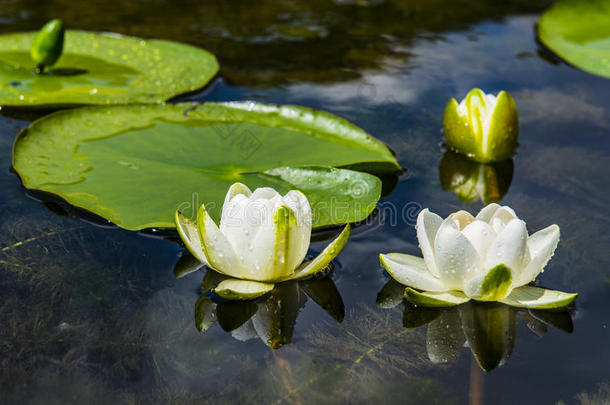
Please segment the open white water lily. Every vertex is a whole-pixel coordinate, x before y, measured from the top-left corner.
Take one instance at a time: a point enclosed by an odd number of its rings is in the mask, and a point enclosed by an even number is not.
[[[466,155],[472,159],[483,163],[508,159],[513,155],[517,145],[519,128],[517,108],[513,98],[508,92],[502,91],[497,96],[486,94],[481,90],[476,88],[471,90],[459,104],[454,98],[450,100],[445,109],[443,125],[446,143],[451,149]]]
[[[228,190],[222,209],[220,227],[211,219],[203,205],[199,208],[196,224],[177,210],[175,217],[177,229],[184,243],[193,256],[204,264],[218,272],[232,278],[222,281],[213,291],[225,299],[252,299],[270,292],[276,283],[288,280],[300,280],[312,277],[318,273],[323,272],[345,245],[349,236],[350,228],[348,224],[337,238],[326,247],[315,259],[303,262],[309,247],[312,225],[312,211],[306,196],[299,191],[293,190],[282,196],[273,188],[259,188],[252,192],[245,184],[235,183]]]
[[[476,217],[465,211],[454,212],[444,220],[427,209],[422,210],[418,216],[416,225],[418,241],[424,258],[398,253],[380,254],[381,263],[396,281],[406,286],[405,298],[418,306],[443,307],[459,305],[473,299],[479,301],[497,301],[514,307],[543,309],[564,307],[570,304],[578,295],[530,286],[553,255],[559,240],[559,226],[552,225],[529,236],[524,221],[520,220],[511,208],[493,203],[483,208]]]

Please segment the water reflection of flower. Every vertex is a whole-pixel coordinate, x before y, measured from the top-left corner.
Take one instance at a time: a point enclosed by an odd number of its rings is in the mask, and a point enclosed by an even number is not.
[[[426,347],[429,359],[434,363],[446,363],[455,359],[463,347],[469,347],[480,368],[486,371],[491,371],[507,362],[512,353],[516,337],[516,328],[519,317],[526,323],[527,327],[538,336],[544,336],[549,325],[570,334],[573,330],[572,317],[568,311],[521,309],[497,303],[482,303],[472,301],[459,306],[445,309],[417,307],[405,301],[403,324],[405,328],[415,328],[427,325]],[[403,286],[391,279],[378,294],[377,306],[387,308],[396,307],[403,302]]]
[[[469,203],[475,201],[478,197],[485,204],[499,202],[507,192],[510,186],[512,180],[514,168],[514,164],[512,159],[487,164],[479,163],[469,159],[465,156],[451,151],[446,151],[442,157],[439,166],[439,175],[442,188],[446,191],[450,191],[454,192],[462,203]]]
[[[195,304],[195,323],[198,330],[204,333],[217,322],[224,331],[229,332],[235,339],[243,341],[255,338],[259,338],[272,349],[277,349],[291,342],[294,329],[299,312],[305,305],[308,299],[312,299],[334,319],[338,322],[342,322],[345,314],[344,306],[341,296],[334,283],[329,277],[299,281],[289,281],[279,284],[268,294],[256,300],[239,301],[217,300],[215,296],[210,293],[226,277],[210,269],[206,273],[202,282],[202,294]]]

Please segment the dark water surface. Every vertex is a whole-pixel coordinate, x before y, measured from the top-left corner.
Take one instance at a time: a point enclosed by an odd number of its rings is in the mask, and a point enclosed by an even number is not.
[[[194,403],[217,402],[264,403],[396,403],[593,404],[610,402],[610,261],[608,257],[610,216],[607,206],[610,195],[610,81],[577,70],[557,61],[537,45],[534,34],[537,16],[550,1],[385,1],[381,0],[291,1],[99,1],[95,2],[4,0],[0,9],[0,32],[36,29],[52,17],[62,18],[69,27],[176,40],[202,46],[218,55],[222,74],[207,90],[188,98],[196,100],[248,100],[297,104],[324,109],[353,121],[395,149],[401,165],[408,169],[391,195],[380,201],[380,213],[371,223],[358,228],[339,257],[332,278],[342,298],[346,313],[341,323],[341,302],[326,303],[327,312],[314,302],[315,291],[333,291],[332,285],[290,286],[301,301],[288,304],[300,309],[290,344],[273,351],[257,335],[252,321],[231,335],[217,324],[199,334],[194,318],[203,271],[175,279],[172,271],[182,252],[177,243],[57,215],[57,206],[30,199],[10,168],[12,139],[28,122],[8,114],[0,118],[0,189],[0,402],[24,404],[89,403]],[[460,209],[476,211],[484,205],[478,200],[463,204],[455,193],[446,190],[461,173],[477,170],[461,163],[441,164],[442,112],[449,97],[462,97],[473,86],[495,93],[503,89],[513,94],[520,112],[520,146],[511,169],[496,170],[498,183],[511,184],[501,202],[513,207],[532,232],[555,222],[561,227],[562,239],[555,255],[538,281],[545,287],[581,293],[572,312],[573,333],[550,327],[526,312],[501,315],[516,320],[516,328],[508,327],[501,353],[505,363],[487,374],[479,369],[468,347],[454,347],[455,359],[438,348],[450,346],[460,320],[448,311],[427,327],[403,328],[403,304],[393,309],[377,308],[376,295],[388,280],[378,264],[378,252],[419,253],[413,222],[418,208],[427,207],[443,216]],[[311,251],[318,252],[325,243],[313,243]]]

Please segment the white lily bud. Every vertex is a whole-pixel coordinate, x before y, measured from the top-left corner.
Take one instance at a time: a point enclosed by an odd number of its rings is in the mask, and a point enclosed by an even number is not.
[[[312,212],[305,194],[292,190],[283,197],[272,188],[258,188],[253,193],[245,186],[237,182],[229,189],[223,206],[219,232],[224,235],[236,254],[241,270],[237,277],[260,281],[272,281],[287,277],[294,272],[304,259],[309,246],[312,226]]]
[[[453,150],[466,155],[472,159],[483,163],[504,160],[510,158],[514,153],[517,146],[518,134],[518,114],[516,104],[508,92],[501,91],[497,97],[491,94],[486,94],[481,90],[476,88],[471,90],[465,98],[458,104],[456,100],[452,98],[446,106],[443,124],[446,144]]]
[[[309,248],[312,226],[312,213],[310,205],[305,195],[299,191],[293,190],[282,196],[272,188],[259,188],[253,192],[246,186],[240,183],[234,183],[228,191],[223,206],[219,227],[210,217],[202,204],[199,210],[196,225],[180,213],[176,211],[176,223],[179,234],[189,250],[196,258],[218,272],[243,281],[229,280],[222,283],[222,288],[215,289],[217,293],[231,299],[249,299],[269,292],[273,287],[273,283],[291,279],[301,279],[310,277],[325,269],[346,243],[349,235],[349,226],[314,260],[302,263]]]

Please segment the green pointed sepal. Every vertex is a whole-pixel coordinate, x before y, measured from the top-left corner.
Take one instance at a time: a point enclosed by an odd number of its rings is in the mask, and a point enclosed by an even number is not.
[[[213,289],[211,291],[221,298],[227,300],[235,300],[240,301],[251,300],[262,296],[272,291],[275,284],[229,278],[222,281]]]
[[[347,224],[339,236],[328,245],[317,257],[310,261],[305,262],[290,276],[285,279],[289,280],[302,280],[312,278],[324,273],[332,261],[340,252],[346,244],[350,234],[350,225]]]
[[[469,297],[478,301],[496,302],[506,297],[510,291],[513,278],[510,270],[505,264],[499,264],[490,270],[484,275],[474,277],[465,283],[465,292]]]
[[[469,301],[471,299],[459,291],[433,292],[420,292],[407,286],[404,293],[406,300],[417,306],[436,308],[440,308],[456,306],[460,305]]]
[[[174,219],[178,233],[189,252],[200,262],[204,264],[208,263],[204,252],[204,248],[200,238],[199,231],[196,224],[187,217],[180,211],[175,211],[175,215]]]
[[[577,293],[567,293],[559,291],[540,288],[526,285],[515,289],[506,297],[498,301],[507,305],[519,308],[538,309],[557,309],[564,308],[572,304],[578,295]]]

